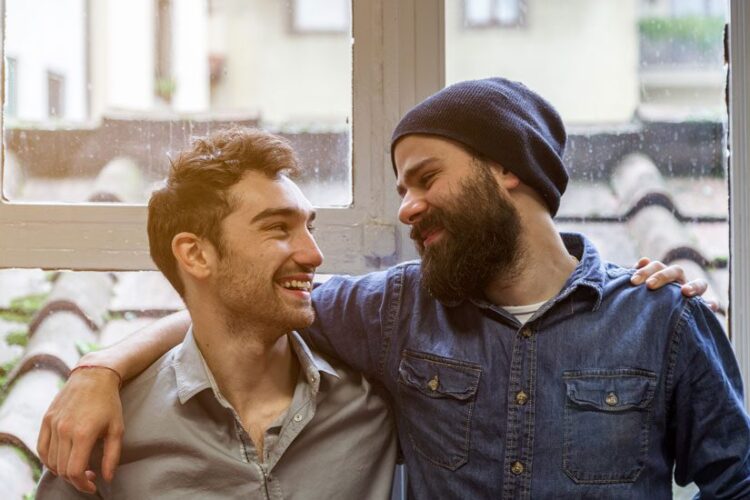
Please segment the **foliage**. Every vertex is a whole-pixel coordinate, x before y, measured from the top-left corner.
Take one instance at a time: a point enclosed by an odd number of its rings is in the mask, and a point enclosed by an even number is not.
[[[99,344],[92,342],[76,341],[76,347],[80,355],[82,356],[91,352],[97,351],[102,348]]]
[[[639,19],[639,31],[642,36],[653,41],[673,41],[693,44],[703,50],[708,50],[716,46],[723,39],[722,34],[725,21],[722,17],[685,16],[672,18],[660,17],[651,17]]]
[[[11,301],[10,308],[9,309],[32,314],[41,308],[48,296],[48,293],[39,293],[37,294],[33,294],[23,297],[17,298]]]
[[[48,296],[48,293],[40,293],[38,294],[33,294],[18,298],[11,301],[9,309],[0,311],[0,319],[11,322],[29,323],[34,314],[41,308]]]
[[[19,330],[8,333],[5,338],[6,345],[14,345],[22,347],[26,347],[28,343],[28,330]]]
[[[7,394],[6,392],[7,376],[13,369],[16,365],[20,359],[20,357],[0,365],[0,404],[1,406]]]

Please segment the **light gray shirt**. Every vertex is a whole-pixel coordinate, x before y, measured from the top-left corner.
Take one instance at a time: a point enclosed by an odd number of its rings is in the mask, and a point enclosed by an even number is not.
[[[157,498],[161,499],[222,498],[281,499],[389,499],[397,450],[392,414],[386,402],[362,376],[341,365],[330,363],[311,350],[296,332],[289,334],[290,342],[300,362],[300,374],[290,407],[265,432],[262,462],[249,436],[243,428],[236,412],[221,394],[190,332],[184,340],[125,387],[121,393],[126,427],[120,464],[111,485],[97,479],[98,497],[116,499]],[[76,490],[63,480],[45,471],[37,489],[37,499],[93,498]],[[100,478],[101,448],[92,457],[91,467]]]

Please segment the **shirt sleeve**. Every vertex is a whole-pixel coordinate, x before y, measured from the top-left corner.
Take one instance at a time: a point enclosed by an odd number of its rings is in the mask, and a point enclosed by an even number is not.
[[[106,494],[107,487],[97,473],[97,480],[95,481],[97,486],[97,492],[93,494],[84,493],[77,490],[72,485],[45,469],[37,486],[35,497],[38,500],[88,500],[109,498]]]
[[[382,375],[385,352],[392,330],[390,310],[394,299],[394,294],[398,294],[400,277],[397,267],[389,270],[358,277],[334,277],[316,288],[313,292],[313,300],[316,316],[313,325],[302,333],[311,346],[318,351],[338,359],[369,377],[377,379]]]
[[[739,368],[728,339],[716,317],[700,299],[692,299],[687,302],[676,329],[673,344],[673,381],[671,425],[675,451],[675,481],[683,486],[694,480],[701,492],[701,497],[728,499],[750,498],[750,420],[744,408],[742,383]]]

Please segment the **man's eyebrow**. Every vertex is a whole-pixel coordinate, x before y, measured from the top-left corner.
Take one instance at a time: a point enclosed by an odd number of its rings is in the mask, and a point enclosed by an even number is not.
[[[297,208],[287,207],[283,207],[281,208],[269,208],[260,212],[253,217],[250,222],[255,223],[261,220],[273,217],[289,217],[304,214],[304,211]],[[308,215],[308,220],[311,221],[315,219],[316,215],[316,211],[311,211]]]
[[[404,183],[408,180],[416,176],[422,168],[427,166],[432,163],[441,161],[438,158],[434,157],[430,157],[422,160],[408,167],[404,172],[402,178],[404,182],[398,181],[396,188],[399,195],[403,195],[405,191]]]

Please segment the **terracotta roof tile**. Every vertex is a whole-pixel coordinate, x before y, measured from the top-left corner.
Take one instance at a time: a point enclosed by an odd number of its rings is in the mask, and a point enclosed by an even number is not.
[[[12,383],[14,378],[32,369],[47,369],[55,371],[62,377],[67,378],[69,371],[77,362],[81,355],[80,350],[97,343],[98,337],[88,322],[84,321],[79,315],[69,312],[58,312],[47,316],[35,330],[30,333],[27,347],[21,360],[8,376],[8,383]]]
[[[21,500],[25,495],[34,491],[36,484],[33,467],[29,464],[29,460],[15,447],[11,445],[5,444],[0,446],[0,498],[10,500]]]
[[[36,455],[36,442],[44,413],[56,394],[63,379],[57,374],[47,370],[32,370],[22,375],[11,385],[8,393],[0,409],[0,443],[12,444],[17,447],[27,456],[40,464]]]
[[[691,236],[683,224],[679,222],[669,210],[659,205],[651,205],[641,209],[629,220],[628,224],[632,237],[637,243],[641,253],[655,259],[659,259],[666,263],[682,258],[691,259],[705,267],[708,263],[705,253],[698,243]]]
[[[182,300],[174,289],[160,272],[126,272],[114,273],[118,280],[113,291],[113,296],[110,306],[111,312],[135,312],[141,315],[163,315],[165,311],[172,311],[184,308]]]
[[[48,315],[58,311],[70,311],[78,314],[91,325],[92,329],[99,329],[105,322],[113,284],[113,278],[109,273],[93,272],[64,272],[60,273],[44,306],[37,314],[32,321],[29,328],[32,333]]]
[[[0,309],[6,309],[10,308],[13,301],[20,298],[38,294],[49,293],[51,289],[51,284],[48,279],[48,273],[44,271],[36,269],[0,269]]]

